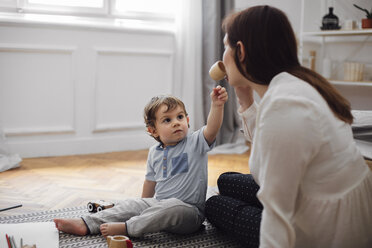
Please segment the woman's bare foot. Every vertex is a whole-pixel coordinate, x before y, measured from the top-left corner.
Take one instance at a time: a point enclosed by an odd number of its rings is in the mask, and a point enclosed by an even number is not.
[[[101,224],[100,228],[101,234],[105,237],[109,236],[110,235],[128,235],[126,230],[126,226],[124,222],[119,222],[115,223],[107,223]]]
[[[78,235],[83,236],[83,235],[87,235],[88,231],[87,227],[84,222],[81,218],[76,218],[74,219],[54,219],[55,225],[58,230],[66,233]]]

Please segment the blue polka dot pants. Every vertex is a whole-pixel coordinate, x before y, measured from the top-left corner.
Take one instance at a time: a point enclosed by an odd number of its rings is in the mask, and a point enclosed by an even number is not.
[[[227,172],[220,176],[217,183],[220,193],[220,195],[213,196],[207,200],[205,212],[208,220],[220,230],[234,237],[245,247],[259,247],[259,235],[261,218],[263,206],[256,197],[259,187],[255,182],[251,174],[243,174],[232,172]]]

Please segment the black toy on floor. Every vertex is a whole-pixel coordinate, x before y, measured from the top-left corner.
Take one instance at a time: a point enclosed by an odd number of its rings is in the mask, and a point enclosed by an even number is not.
[[[87,208],[89,212],[93,213],[103,211],[105,209],[112,208],[115,204],[111,202],[107,202],[103,200],[99,200],[97,201],[92,201],[87,204]]]

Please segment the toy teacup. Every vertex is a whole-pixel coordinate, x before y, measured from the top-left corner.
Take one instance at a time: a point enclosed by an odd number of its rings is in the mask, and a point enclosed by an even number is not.
[[[222,80],[226,76],[226,72],[225,67],[222,61],[217,61],[216,63],[212,65],[209,71],[209,74],[212,79],[216,81],[218,81]]]
[[[133,248],[133,245],[129,238],[126,236],[120,235],[117,235],[113,236],[107,236],[107,240],[108,246],[110,248]]]

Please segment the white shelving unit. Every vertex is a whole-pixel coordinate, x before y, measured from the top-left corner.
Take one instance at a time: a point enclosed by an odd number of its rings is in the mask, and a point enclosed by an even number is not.
[[[372,35],[372,28],[370,29],[363,29],[345,30],[335,30],[323,31],[305,32],[302,33],[302,36],[324,36],[322,37],[331,36],[346,36],[365,35]]]
[[[323,59],[327,57],[338,65],[332,67],[333,71],[330,81],[352,104],[353,109],[372,110],[372,74],[371,70],[372,60],[372,29],[361,29],[345,30],[341,28],[340,30],[320,30],[321,22],[324,15],[328,13],[328,7],[335,7],[334,12],[339,18],[341,27],[345,19],[359,20],[364,17],[364,14],[353,6],[353,3],[370,8],[371,4],[371,0],[356,0],[352,2],[348,0],[301,0],[301,14],[299,40],[299,58],[302,63],[304,61],[310,50],[317,50],[316,61],[317,65],[316,68],[318,73],[323,74]],[[365,74],[364,81],[347,81],[343,80],[343,62],[350,62],[348,56],[352,58],[351,61],[359,62],[368,65],[368,72],[365,65]],[[354,55],[353,51],[357,51]]]
[[[335,85],[342,85],[359,86],[372,86],[372,81],[343,81],[335,80],[331,80],[331,83]],[[372,96],[371,97],[372,99]]]

